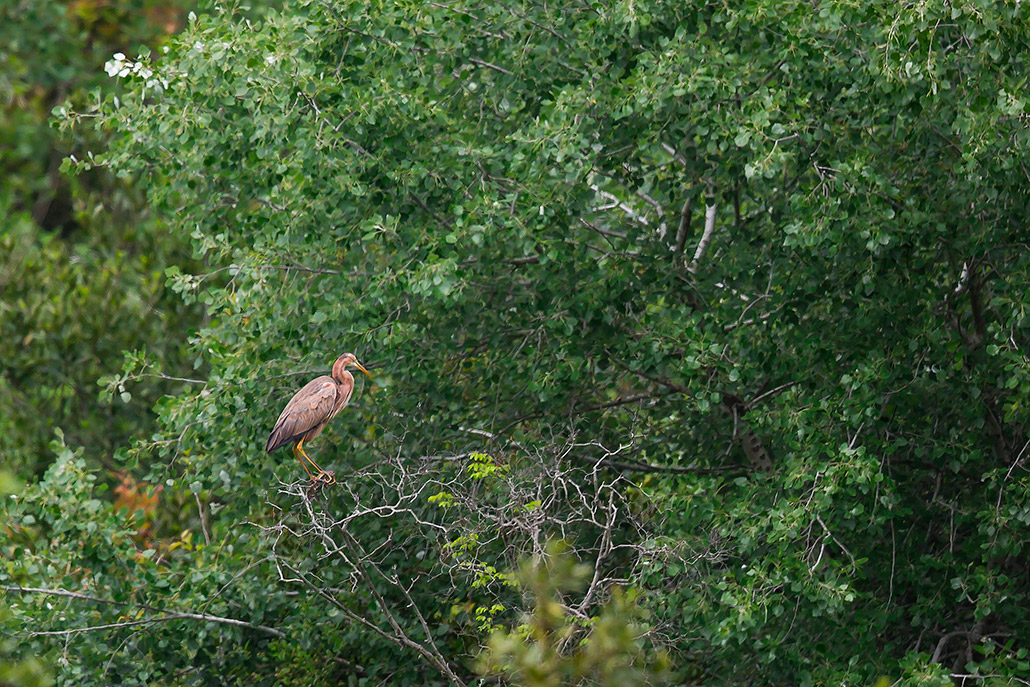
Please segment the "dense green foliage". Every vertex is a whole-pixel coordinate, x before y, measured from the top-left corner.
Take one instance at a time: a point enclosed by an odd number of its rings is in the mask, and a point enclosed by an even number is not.
[[[17,657],[17,642],[13,637],[7,636],[0,643],[0,684],[4,687],[46,687],[53,682],[37,657]],[[12,473],[0,469],[0,498],[5,498],[18,491],[18,484]],[[0,600],[0,626],[8,622],[11,614]],[[17,629],[11,628],[15,631],[5,634],[14,634]]]
[[[1025,99],[1030,21],[1020,3],[739,3],[375,3],[295,1],[257,23],[223,7],[192,20],[158,60],[132,54],[107,66],[128,88],[93,111],[114,138],[109,151],[78,163],[81,172],[107,167],[145,191],[152,210],[206,265],[202,274],[169,267],[166,285],[207,317],[188,342],[201,378],[157,405],[161,429],[120,454],[136,475],[161,486],[178,530],[156,525],[154,508],[113,510],[78,447],[57,442],[58,461],[6,509],[12,523],[0,584],[83,593],[94,601],[27,592],[10,600],[15,615],[49,631],[121,623],[105,631],[28,638],[25,651],[50,655],[65,682],[147,684],[469,683],[490,633],[517,623],[528,602],[507,570],[560,535],[597,571],[583,591],[562,598],[588,649],[600,626],[643,632],[623,656],[668,654],[675,680],[704,684],[872,684],[880,675],[907,684],[950,684],[949,674],[1026,680],[1030,617],[1027,312],[1028,120]],[[262,451],[271,424],[290,393],[349,349],[375,374],[311,449],[340,484],[310,491],[291,457]],[[112,398],[190,372],[136,353],[105,385]],[[619,584],[628,586],[647,616],[647,630],[603,609]],[[514,662],[500,673],[527,676],[518,629],[494,652]]]
[[[75,444],[89,446],[96,463],[111,470],[125,467],[113,457],[114,451],[152,424],[148,406],[173,387],[167,383],[145,386],[133,404],[97,404],[97,380],[101,375],[118,371],[124,350],[146,345],[152,358],[181,361],[182,340],[174,332],[183,322],[194,323],[197,317],[164,287],[163,266],[185,254],[151,226],[144,230],[126,229],[124,235],[114,234],[118,227],[107,222],[101,228],[109,233],[98,240],[69,241],[40,231],[27,214],[13,212],[0,239],[0,287],[4,296],[0,308],[0,356],[4,361],[4,371],[0,378],[0,449],[9,465],[31,472],[42,468],[52,458],[48,448],[55,427],[61,427]]]
[[[49,444],[62,427],[70,442],[88,447],[88,466],[105,482],[125,466],[113,453],[135,436],[152,431],[155,421],[150,407],[176,384],[154,379],[132,402],[114,406],[97,404],[97,378],[119,368],[124,350],[149,342],[148,355],[181,366],[184,338],[175,331],[197,326],[199,313],[163,288],[165,266],[188,261],[188,242],[168,233],[166,226],[144,209],[142,195],[102,170],[76,177],[61,176],[60,169],[67,156],[86,158],[103,143],[104,133],[87,124],[58,131],[51,121],[51,109],[59,105],[76,112],[96,107],[91,90],[110,79],[101,68],[112,52],[142,44],[157,45],[179,26],[182,3],[129,0],[40,1],[0,3],[0,169],[4,177],[0,197],[0,361],[0,497],[17,491],[12,474],[30,481],[55,459]],[[34,616],[8,612],[6,599],[0,600],[0,685],[26,687],[52,683],[39,657],[24,647],[24,633],[40,628]],[[17,523],[5,517],[0,525],[4,570],[23,565],[21,542],[34,547],[35,540],[17,535]]]
[[[149,406],[174,387],[164,383],[142,389],[136,403],[115,407],[96,404],[97,378],[118,369],[123,351],[148,345],[150,356],[180,365],[183,336],[167,333],[196,325],[197,313],[163,288],[164,267],[189,260],[188,242],[168,233],[166,226],[144,209],[139,192],[100,169],[73,179],[59,174],[64,158],[88,158],[104,139],[85,117],[80,126],[58,130],[49,119],[52,107],[74,112],[95,108],[94,87],[111,81],[101,68],[112,52],[144,43],[155,45],[176,28],[182,3],[131,0],[62,2],[47,0],[38,2],[6,3],[0,10],[0,167],[6,180],[0,193],[0,215],[6,219],[0,237],[0,419],[0,451],[7,464],[28,474],[41,472],[52,456],[47,448],[56,426],[63,428],[72,442],[90,447],[91,461],[108,469],[123,467],[113,459],[114,450],[153,425]]]
[[[61,105],[83,110],[89,106],[90,90],[104,78],[100,68],[113,52],[155,43],[178,27],[181,3],[152,0],[36,0],[32,2],[11,2],[0,5],[0,59],[4,63],[0,80],[0,166],[5,176],[3,214],[9,213],[8,203],[12,203],[14,211],[27,213],[38,226],[70,233],[82,230],[80,213],[95,208],[98,203],[116,206],[113,189],[102,175],[91,175],[75,180],[79,196],[68,179],[59,174],[62,161],[69,153],[83,157],[100,142],[92,127],[80,126],[73,137],[54,130],[49,119],[52,108]],[[83,197],[84,190],[104,194],[104,201]]]

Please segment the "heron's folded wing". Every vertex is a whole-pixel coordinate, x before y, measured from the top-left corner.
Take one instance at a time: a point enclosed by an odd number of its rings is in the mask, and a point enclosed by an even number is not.
[[[337,386],[334,380],[326,375],[311,381],[298,391],[288,403],[279,417],[266,445],[266,451],[270,452],[300,437],[327,419],[332,411],[337,395]]]

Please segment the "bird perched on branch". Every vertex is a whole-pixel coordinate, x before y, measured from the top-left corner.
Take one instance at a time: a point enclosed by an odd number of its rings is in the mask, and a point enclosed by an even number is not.
[[[353,353],[345,353],[338,358],[332,368],[331,376],[321,376],[309,382],[293,396],[280,415],[267,441],[266,452],[270,453],[289,443],[294,442],[293,452],[313,482],[332,485],[335,481],[334,473],[323,470],[303,450],[303,442],[313,440],[337,413],[348,404],[354,387],[354,378],[346,368],[352,366],[360,370],[371,379],[371,375],[357,360]],[[308,463],[319,472],[314,476],[308,467]]]

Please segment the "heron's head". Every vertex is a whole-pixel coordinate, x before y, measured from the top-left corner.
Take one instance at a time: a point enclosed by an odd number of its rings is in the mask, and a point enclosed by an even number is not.
[[[349,367],[354,367],[358,369],[371,379],[371,374],[357,361],[356,356],[352,353],[345,353],[339,357],[333,366],[333,378],[342,379],[342,372]]]

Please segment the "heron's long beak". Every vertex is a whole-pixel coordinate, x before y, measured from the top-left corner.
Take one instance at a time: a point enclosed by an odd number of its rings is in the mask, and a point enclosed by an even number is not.
[[[359,363],[356,361],[354,361],[353,365],[371,379],[372,379],[372,375]]]

